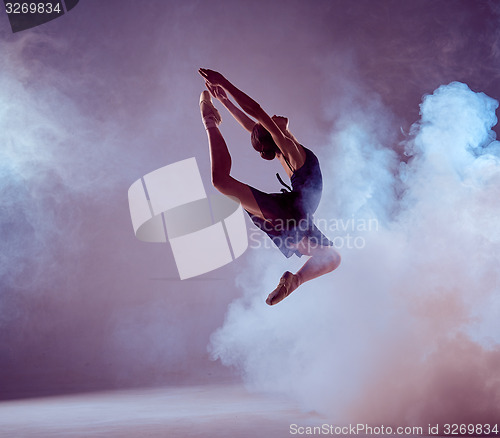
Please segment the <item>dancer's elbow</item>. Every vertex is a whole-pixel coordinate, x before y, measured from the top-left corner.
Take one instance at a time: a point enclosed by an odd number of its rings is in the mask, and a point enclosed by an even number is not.
[[[229,182],[230,178],[226,175],[214,173],[211,178],[213,187],[219,191],[219,192],[224,193],[229,185]]]

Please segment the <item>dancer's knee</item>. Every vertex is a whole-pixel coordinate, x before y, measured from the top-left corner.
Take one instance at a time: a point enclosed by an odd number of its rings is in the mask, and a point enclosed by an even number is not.
[[[313,241],[311,242],[308,238],[304,238],[298,245],[297,248],[301,254],[310,256],[315,257],[322,266],[329,272],[337,269],[341,262],[341,256],[334,247],[330,246],[325,246],[319,245]]]
[[[329,265],[332,271],[338,268],[341,262],[341,257],[339,253],[333,248],[330,248],[328,252]]]
[[[322,263],[325,267],[328,273],[329,272],[333,271],[338,268],[341,262],[341,257],[339,253],[332,247],[326,247],[325,250],[318,254],[320,258]]]

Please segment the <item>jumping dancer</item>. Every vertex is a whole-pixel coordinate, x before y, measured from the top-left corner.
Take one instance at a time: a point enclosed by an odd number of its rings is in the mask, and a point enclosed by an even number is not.
[[[287,258],[294,254],[311,256],[295,274],[287,271],[283,274],[276,289],[267,296],[266,304],[275,305],[288,296],[303,283],[330,272],[340,265],[340,256],[329,241],[313,223],[313,215],[319,204],[322,191],[322,178],[318,160],[312,151],[300,145],[288,129],[288,118],[280,116],[270,117],[259,104],[232,84],[221,74],[213,70],[199,69],[200,75],[204,78],[209,91],[202,91],[200,98],[200,111],[209,141],[212,182],[215,188],[225,195],[237,198],[248,213],[255,224],[268,235]],[[221,102],[241,125],[251,133],[251,141],[254,148],[266,160],[278,159],[291,181],[291,189],[276,193],[265,193],[239,181],[230,176],[231,164],[231,157],[224,139],[218,127],[221,122],[220,114],[211,102],[211,94]],[[230,94],[243,111],[231,102],[226,93]]]

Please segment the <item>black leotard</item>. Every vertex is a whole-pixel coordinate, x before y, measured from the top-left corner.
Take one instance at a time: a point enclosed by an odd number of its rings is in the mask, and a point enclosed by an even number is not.
[[[304,147],[306,158],[304,164],[297,170],[292,173],[291,184],[292,190],[279,193],[265,193],[257,189],[250,187],[255,198],[266,220],[249,213],[253,222],[269,236],[287,258],[296,253],[300,258],[301,254],[294,246],[307,236],[311,244],[325,246],[330,246],[334,244],[313,224],[313,215],[319,204],[322,192],[322,177],[318,159],[312,151]]]

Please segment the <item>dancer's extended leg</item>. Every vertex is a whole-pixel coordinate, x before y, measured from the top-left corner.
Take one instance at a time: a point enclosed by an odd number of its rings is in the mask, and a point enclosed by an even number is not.
[[[212,103],[209,91],[202,91],[200,98],[200,110],[209,141],[211,164],[211,172],[212,182],[215,188],[225,195],[237,198],[240,202],[244,209],[257,216],[264,217],[257,203],[249,186],[231,177],[230,173],[232,161],[230,154],[225,141],[218,127],[221,121],[220,115]]]
[[[321,246],[313,245],[307,238],[303,238],[297,247],[301,254],[311,256],[299,270],[295,275],[290,272],[285,272],[280,280],[278,287],[268,296],[266,303],[270,305],[277,304],[289,295],[302,284],[308,281],[333,271],[339,266],[341,259],[340,255],[333,247],[327,246]]]

